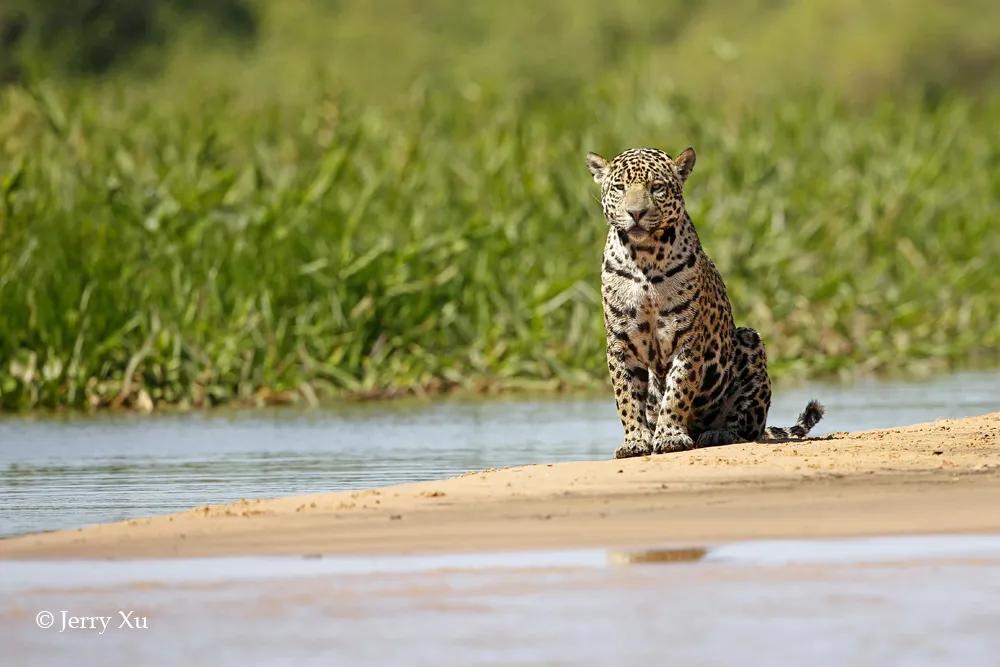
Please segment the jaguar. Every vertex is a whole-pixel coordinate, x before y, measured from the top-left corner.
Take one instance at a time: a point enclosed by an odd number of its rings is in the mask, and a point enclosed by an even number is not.
[[[825,413],[821,403],[810,400],[793,427],[765,426],[772,398],[765,346],[757,330],[735,326],[730,299],[719,271],[705,252],[685,206],[683,188],[696,163],[695,151],[689,147],[675,158],[656,148],[633,148],[609,160],[593,152],[586,155],[587,168],[600,187],[602,211],[610,228],[602,257],[602,301],[607,340],[607,363],[625,439],[614,455],[623,458],[749,441],[775,441],[804,438]]]

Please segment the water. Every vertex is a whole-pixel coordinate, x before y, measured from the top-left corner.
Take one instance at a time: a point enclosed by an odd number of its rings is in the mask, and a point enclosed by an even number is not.
[[[94,664],[109,665],[191,664],[246,665],[264,664],[329,665],[577,665],[640,664],[726,665],[789,664],[830,665],[993,666],[1000,651],[1000,535],[946,535],[852,539],[759,541],[709,546],[698,561],[622,566],[609,553],[598,550],[358,558],[297,559],[273,557],[114,562],[14,562],[0,570],[0,644],[10,665]],[[108,616],[108,629],[62,628],[62,611],[69,616]],[[122,626],[119,611],[132,613],[134,627]]]
[[[143,416],[134,415],[0,420],[0,535],[61,528],[181,510],[198,504],[228,502],[244,497],[266,497],[364,487],[446,477],[470,470],[532,463],[609,458],[622,435],[610,397],[597,399],[560,399],[352,405],[330,410],[301,412],[280,410]],[[827,414],[814,433],[884,427],[1000,410],[1000,373],[962,373],[922,382],[865,382],[851,387],[815,385],[777,394],[769,419],[773,425],[791,424],[808,399],[816,396],[827,405]]]

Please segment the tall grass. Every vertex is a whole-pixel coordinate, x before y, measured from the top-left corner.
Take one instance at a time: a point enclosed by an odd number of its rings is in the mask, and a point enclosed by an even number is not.
[[[994,134],[1000,111],[997,100],[902,98],[862,112],[807,93],[773,101],[737,115],[644,87],[584,91],[572,97],[513,95],[466,87],[415,93],[402,114],[353,106],[350,100],[319,94],[308,105],[273,105],[250,112],[224,95],[178,112],[117,93],[47,88],[8,90],[0,99],[0,399],[3,408],[167,404],[195,406],[232,401],[321,400],[325,397],[522,386],[553,388],[604,383],[603,334],[599,304],[599,259],[606,227],[581,156],[588,149],[611,154],[633,145],[656,145],[672,152],[692,144],[700,157],[686,197],[703,242],[726,278],[739,323],[757,326],[767,343],[778,377],[902,371],[967,363],[1000,348],[1000,179],[1000,147]]]
[[[301,100],[317,87],[317,77],[347,89],[361,102],[390,103],[418,77],[439,86],[456,82],[501,82],[505,89],[554,90],[570,95],[596,82],[635,76],[692,97],[734,105],[817,87],[858,104],[917,85],[979,93],[1000,90],[1000,4],[992,0],[816,0],[793,2],[769,0],[704,0],[700,2],[631,0],[511,0],[501,3],[446,0],[260,0],[260,33],[253,50],[206,49],[206,44],[228,43],[194,28],[182,32],[166,58],[163,82],[155,82],[152,89],[172,95],[191,89],[216,89],[221,81],[232,83],[247,99]]]

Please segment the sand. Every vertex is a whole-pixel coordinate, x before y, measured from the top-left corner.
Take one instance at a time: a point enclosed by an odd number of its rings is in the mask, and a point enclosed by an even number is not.
[[[0,540],[0,558],[145,558],[272,554],[296,555],[452,552],[535,548],[612,547],[708,543],[745,539],[946,532],[1000,532],[1000,414],[996,414],[778,444],[751,443],[624,460],[562,463],[480,471],[449,479],[351,492],[338,492],[199,507],[180,513]]]

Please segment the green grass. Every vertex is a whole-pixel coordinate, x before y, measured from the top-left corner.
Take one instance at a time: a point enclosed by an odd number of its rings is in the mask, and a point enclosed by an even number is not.
[[[443,87],[416,94],[397,112],[353,105],[350,99],[318,93],[307,103],[247,107],[222,94],[182,108],[147,103],[114,88],[44,87],[7,90],[0,98],[0,402],[4,409],[132,405],[142,391],[156,403],[195,406],[233,401],[273,401],[430,391],[593,386],[605,381],[598,263],[606,229],[582,155],[589,149],[611,154],[633,145],[656,145],[672,152],[693,144],[699,155],[686,200],[703,242],[729,285],[738,323],[757,327],[766,340],[777,377],[903,372],[995,360],[1000,343],[1000,182],[999,101],[995,98],[903,96],[863,110],[812,93],[774,99],[736,114],[644,86],[596,87],[568,96]]]
[[[990,0],[815,0],[792,2],[773,0],[704,0],[700,2],[631,0],[511,0],[501,3],[446,0],[260,0],[260,35],[253,49],[206,48],[206,44],[228,43],[192,28],[180,35],[165,58],[162,81],[153,82],[154,93],[167,89],[171,98],[193,91],[215,90],[225,81],[247,100],[306,102],[319,81],[347,89],[357,101],[391,104],[418,78],[433,86],[489,81],[510,89],[554,91],[570,96],[598,82],[628,78],[655,83],[657,90],[672,89],[699,100],[712,100],[730,106],[814,87],[859,104],[920,85],[976,93],[1000,90],[1000,3]]]

